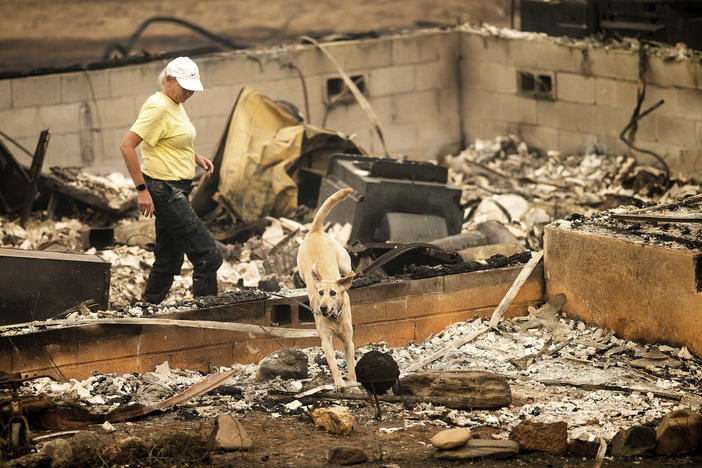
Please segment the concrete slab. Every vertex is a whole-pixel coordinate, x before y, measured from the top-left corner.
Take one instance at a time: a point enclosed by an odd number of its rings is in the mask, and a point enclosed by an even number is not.
[[[699,251],[648,244],[642,239],[637,242],[604,234],[575,230],[570,227],[549,225],[545,228],[544,243],[544,266],[547,297],[563,292],[568,300],[562,308],[567,315],[600,327],[614,330],[616,334],[624,339],[684,346],[698,356],[702,356],[702,256]]]

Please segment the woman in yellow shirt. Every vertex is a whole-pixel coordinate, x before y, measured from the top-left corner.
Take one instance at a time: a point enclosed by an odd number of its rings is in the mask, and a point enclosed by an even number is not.
[[[126,166],[137,189],[139,212],[148,218],[155,214],[156,237],[155,260],[142,299],[156,305],[164,300],[172,284],[174,275],[180,274],[185,254],[194,266],[192,291],[194,296],[217,295],[216,273],[223,261],[216,244],[190,204],[189,197],[196,164],[204,169],[207,177],[213,173],[214,167],[211,161],[195,152],[193,144],[196,132],[182,105],[194,92],[203,90],[197,65],[188,57],[178,57],[167,64],[159,76],[159,82],[162,90],[149,97],[142,106],[136,120],[121,142],[120,147]],[[136,151],[140,143],[143,162],[141,166]]]

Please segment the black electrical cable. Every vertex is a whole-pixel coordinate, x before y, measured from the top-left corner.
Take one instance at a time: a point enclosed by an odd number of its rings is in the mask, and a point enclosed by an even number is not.
[[[247,46],[233,42],[228,39],[213,33],[204,28],[184,20],[175,17],[155,16],[144,21],[127,40],[126,44],[112,43],[107,46],[103,55],[103,60],[108,60],[114,51],[119,51],[123,57],[127,56],[142,33],[150,24],[158,22],[165,23],[174,23],[188,28],[204,36],[212,41],[234,50],[247,48]]]

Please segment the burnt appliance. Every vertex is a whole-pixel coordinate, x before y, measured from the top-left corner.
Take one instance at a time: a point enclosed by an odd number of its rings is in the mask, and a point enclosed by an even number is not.
[[[463,213],[460,203],[461,189],[448,185],[448,169],[428,162],[409,161],[353,155],[337,154],[330,158],[326,174],[321,182],[318,206],[331,194],[342,188],[351,187],[355,190],[347,200],[335,207],[327,217],[328,222],[341,224],[350,223],[352,228],[349,244],[356,241],[367,242],[395,242],[402,243],[425,242],[460,233]]]

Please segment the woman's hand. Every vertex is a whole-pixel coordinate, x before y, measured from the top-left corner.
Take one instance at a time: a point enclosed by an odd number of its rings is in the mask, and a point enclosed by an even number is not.
[[[152,198],[149,191],[148,190],[137,191],[138,201],[138,207],[140,214],[148,218],[152,217],[154,212],[154,206]]]
[[[214,168],[212,161],[196,153],[195,155],[196,163],[198,166],[205,170],[207,178],[213,174]]]

